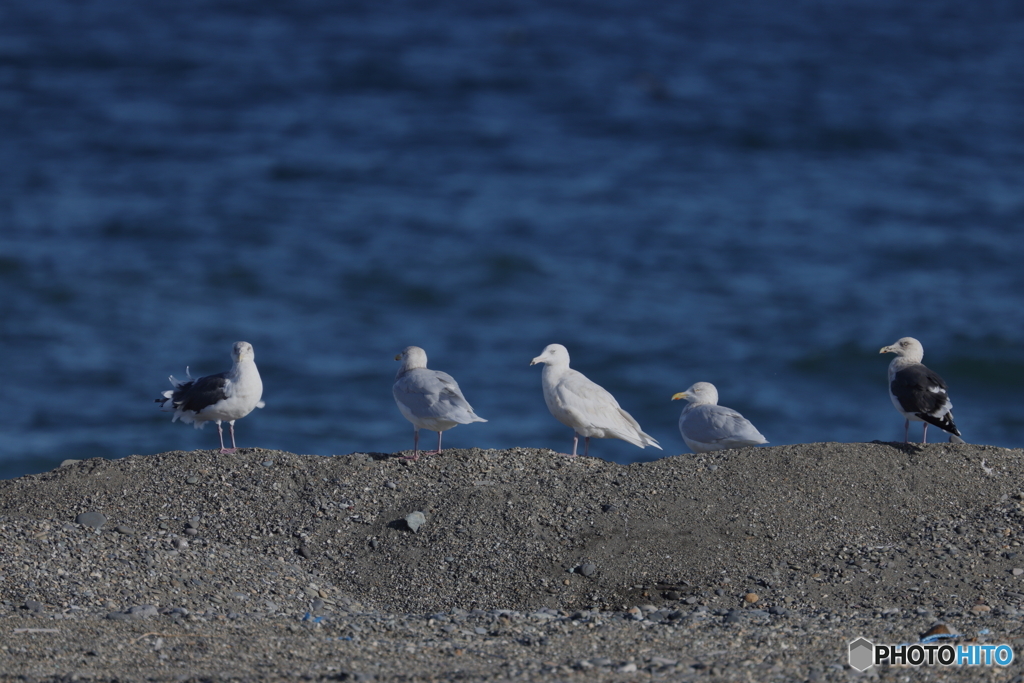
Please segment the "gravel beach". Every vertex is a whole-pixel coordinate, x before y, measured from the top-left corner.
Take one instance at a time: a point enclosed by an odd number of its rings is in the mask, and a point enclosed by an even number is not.
[[[427,680],[670,681],[1022,680],[1021,667],[873,667],[861,674],[847,665],[847,643],[862,636],[876,643],[912,643],[940,622],[959,636],[945,642],[1011,645],[1024,654],[1024,451],[963,444],[821,443],[681,455],[629,466],[535,449],[452,450],[411,463],[398,454],[360,453],[327,458],[248,448],[229,455],[206,451],[71,461],[53,471],[0,482],[0,681]]]

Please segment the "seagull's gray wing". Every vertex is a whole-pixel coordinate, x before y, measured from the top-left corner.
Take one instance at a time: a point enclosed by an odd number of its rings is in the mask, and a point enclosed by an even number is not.
[[[692,405],[685,413],[680,426],[684,436],[692,441],[709,444],[749,444],[766,443],[765,439],[752,424],[736,411],[723,406],[707,404]]]
[[[462,424],[484,420],[475,414],[463,395],[456,381],[448,373],[426,369],[415,369],[404,374],[395,383],[393,389],[395,398],[407,408],[418,418],[447,420]]]

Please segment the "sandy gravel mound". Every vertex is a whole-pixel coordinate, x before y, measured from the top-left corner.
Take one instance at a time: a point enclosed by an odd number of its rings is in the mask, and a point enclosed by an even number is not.
[[[228,455],[207,451],[72,462],[54,471],[0,482],[0,625],[23,639],[57,628],[50,647],[36,636],[24,645],[1,645],[17,664],[9,675],[109,677],[131,633],[155,660],[132,659],[138,676],[186,680],[209,658],[205,677],[255,679],[292,676],[410,680],[462,671],[465,678],[509,679],[551,673],[588,680],[640,671],[677,680],[714,673],[724,678],[790,676],[848,677],[843,638],[882,632],[910,638],[939,620],[966,626],[988,619],[991,637],[1005,643],[1017,638],[1024,592],[1022,451],[970,445],[837,444],[825,443],[682,455],[629,466],[529,449],[456,450],[410,462],[389,454],[355,454],[328,458],[252,449]],[[292,668],[270,650],[253,645],[214,656],[215,647],[167,656],[174,629],[203,627],[211,643],[228,636],[244,643],[261,630],[299,629],[303,642]],[[355,672],[356,655],[323,659],[307,634],[332,632],[333,651],[365,641],[368,628],[397,651],[370,656]],[[761,634],[753,641],[736,640],[729,627],[750,635],[760,628],[800,642],[819,659],[782,658]],[[503,634],[511,649],[445,665],[452,652],[499,642]],[[661,654],[635,655],[647,628],[666,629]],[[399,650],[439,639],[450,644],[417,664]],[[684,626],[709,629],[705,648],[688,636],[671,643]],[[121,644],[93,656],[83,638]],[[834,635],[831,641],[807,640],[811,631]],[[164,660],[151,646],[160,637]],[[795,619],[811,624],[795,634]],[[504,667],[485,667],[496,655]],[[911,619],[894,630],[890,620]]]

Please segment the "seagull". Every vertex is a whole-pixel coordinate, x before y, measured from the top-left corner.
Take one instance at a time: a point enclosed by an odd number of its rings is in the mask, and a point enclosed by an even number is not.
[[[204,427],[206,422],[215,421],[218,428],[222,453],[232,453],[237,450],[234,433],[234,422],[249,414],[254,408],[263,408],[265,404],[261,399],[263,388],[262,382],[254,360],[254,351],[251,343],[240,341],[234,344],[232,350],[233,367],[229,371],[193,379],[186,368],[187,380],[181,381],[170,375],[169,379],[174,389],[165,391],[156,401],[164,412],[175,412],[171,422],[180,420],[185,423],[193,423],[196,429]],[[221,421],[228,421],[232,445],[230,449],[225,448]]]
[[[566,348],[559,344],[550,344],[530,364],[545,364],[542,374],[542,387],[547,408],[556,419],[574,430],[574,436],[572,457],[576,457],[579,435],[585,438],[585,457],[589,452],[589,441],[591,437],[620,439],[642,448],[649,445],[661,449],[656,440],[642,431],[637,421],[621,408],[613,396],[606,390],[569,366],[569,355]]]
[[[672,395],[672,400],[686,399],[689,403],[680,414],[679,429],[686,444],[696,453],[745,447],[768,443],[766,439],[751,423],[735,410],[718,405],[718,391],[712,383],[698,382],[685,391]]]
[[[923,356],[923,348],[919,341],[910,337],[904,337],[894,344],[882,348],[879,353],[891,352],[897,354],[890,364],[888,370],[890,397],[897,410],[905,416],[905,443],[909,442],[909,421],[924,421],[922,443],[927,443],[927,427],[931,424],[951,434],[950,441],[959,441],[960,433],[955,425],[946,384],[939,375],[921,363]]]
[[[487,421],[476,414],[463,395],[456,381],[446,373],[428,369],[426,352],[421,348],[416,346],[408,346],[394,360],[402,360],[402,365],[397,374],[392,391],[401,414],[414,425],[414,453],[410,460],[417,460],[419,456],[418,445],[420,427],[438,432],[438,451],[424,452],[424,454],[440,454],[442,432],[459,424]]]

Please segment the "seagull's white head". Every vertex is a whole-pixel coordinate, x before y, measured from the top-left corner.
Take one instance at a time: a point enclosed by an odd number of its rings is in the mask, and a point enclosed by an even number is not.
[[[718,393],[716,388],[713,384],[706,382],[698,382],[685,391],[677,393],[672,396],[672,400],[684,399],[693,404],[706,404],[717,405],[718,401]]]
[[[562,344],[550,344],[544,349],[540,355],[531,360],[530,365],[541,364],[546,364],[553,367],[563,366],[568,368],[569,362],[569,355],[567,350]]]
[[[427,367],[427,356],[425,352],[422,348],[415,346],[408,346],[402,352],[395,356],[395,360],[399,360],[403,361],[402,370],[418,369]]]
[[[923,359],[923,347],[919,341],[910,337],[903,337],[894,344],[882,348],[879,353],[884,353],[891,352],[910,361],[920,363]]]
[[[233,361],[238,362],[245,360],[254,361],[254,349],[250,343],[244,341],[240,341],[233,344],[232,355]]]

